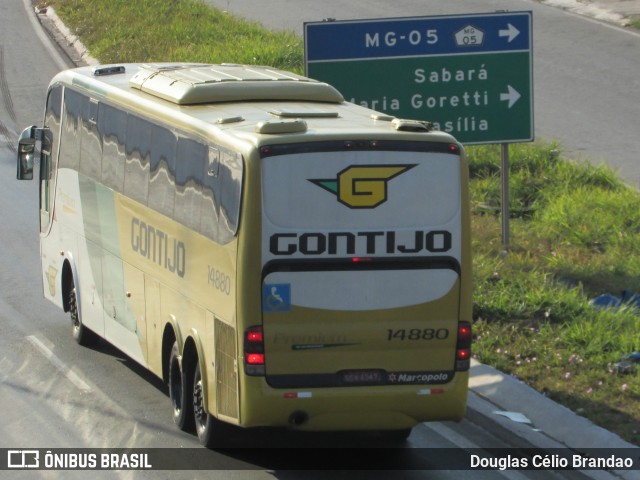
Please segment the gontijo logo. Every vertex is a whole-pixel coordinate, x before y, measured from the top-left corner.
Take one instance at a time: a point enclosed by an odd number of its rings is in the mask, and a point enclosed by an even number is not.
[[[416,166],[416,164],[409,165],[373,165],[351,166],[339,172],[336,179],[308,179],[313,183],[337,196],[339,202],[351,208],[374,208],[387,201],[387,185],[390,180]]]

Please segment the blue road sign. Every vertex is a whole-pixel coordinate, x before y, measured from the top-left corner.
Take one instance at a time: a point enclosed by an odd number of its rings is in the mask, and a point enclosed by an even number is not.
[[[433,121],[439,129],[451,133],[463,143],[500,143],[533,140],[532,12],[483,14],[305,23],[305,67],[308,76],[333,84],[352,102],[393,115]]]

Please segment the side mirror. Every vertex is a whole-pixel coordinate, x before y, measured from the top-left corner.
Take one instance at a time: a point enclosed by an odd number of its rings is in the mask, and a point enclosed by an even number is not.
[[[33,180],[33,175],[35,152],[35,145],[36,141],[35,134],[37,128],[34,126],[25,128],[20,136],[18,144],[17,165],[17,179],[22,180]]]

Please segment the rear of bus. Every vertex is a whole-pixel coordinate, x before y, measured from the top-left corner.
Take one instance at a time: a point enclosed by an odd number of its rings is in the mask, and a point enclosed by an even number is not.
[[[261,320],[245,328],[242,360],[246,377],[243,401],[243,423],[257,425],[290,425],[305,430],[381,430],[406,431],[421,421],[461,420],[466,410],[471,340],[471,285],[467,166],[462,147],[449,136],[441,133],[398,134],[398,139],[322,140],[309,143],[271,145],[260,149],[261,221]]]

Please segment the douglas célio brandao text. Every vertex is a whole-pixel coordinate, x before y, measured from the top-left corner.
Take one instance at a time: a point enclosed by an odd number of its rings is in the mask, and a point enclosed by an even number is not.
[[[566,454],[562,455],[554,454],[545,454],[541,453],[530,456],[507,455],[500,457],[485,457],[474,454],[470,455],[470,469],[489,469],[506,470],[529,469],[632,469],[639,467],[634,464],[634,458],[612,454],[601,456],[585,456],[578,454]]]

